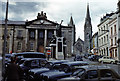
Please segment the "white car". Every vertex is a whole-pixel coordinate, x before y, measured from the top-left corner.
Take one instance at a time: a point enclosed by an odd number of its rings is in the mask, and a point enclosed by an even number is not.
[[[102,63],[106,62],[107,63],[111,63],[112,64],[118,62],[116,60],[111,57],[107,56],[104,56],[98,60],[100,61],[98,62]]]

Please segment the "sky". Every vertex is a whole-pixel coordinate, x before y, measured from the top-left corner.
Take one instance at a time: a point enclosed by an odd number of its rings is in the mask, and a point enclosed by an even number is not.
[[[100,18],[102,18],[107,13],[116,12],[117,10],[117,4],[118,0],[19,0],[21,1],[15,0],[9,0],[8,16],[8,20],[19,21],[24,21],[29,20],[27,21],[33,20],[37,18],[37,14],[41,12],[41,11],[45,11],[43,12],[46,13],[47,17],[47,19],[52,21],[60,23],[61,20],[63,20],[62,26],[63,25],[67,26],[70,21],[70,18],[72,15],[74,23],[76,28],[76,41],[78,38],[82,38],[80,39],[84,40],[84,26],[86,14],[87,8],[87,3],[89,3],[90,17],[91,15],[92,29],[93,33],[92,34],[96,33],[98,30],[97,26],[100,22]],[[7,0],[0,0],[0,20],[4,20],[5,19],[6,3]]]

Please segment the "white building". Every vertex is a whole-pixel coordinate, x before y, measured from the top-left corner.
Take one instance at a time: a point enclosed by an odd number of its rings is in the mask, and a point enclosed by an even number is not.
[[[98,26],[98,50],[99,48],[98,54],[101,55],[109,56],[109,26],[108,25],[110,20],[110,16],[111,16],[115,13],[110,13],[112,14],[105,14],[107,15],[102,18],[101,19],[100,24]]]
[[[118,29],[117,31],[118,27],[117,22],[117,14],[115,14],[111,16],[110,19],[109,24],[108,22],[109,30],[109,39],[110,43],[109,41],[110,45],[109,49],[110,53],[110,57],[112,57],[116,59],[118,59],[117,47],[117,43],[118,35],[117,37],[118,33]]]

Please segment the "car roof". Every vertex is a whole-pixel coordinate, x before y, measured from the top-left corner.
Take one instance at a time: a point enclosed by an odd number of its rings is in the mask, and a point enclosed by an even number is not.
[[[26,61],[35,60],[47,60],[43,58],[23,58],[20,60],[28,60]]]
[[[44,53],[38,52],[24,52],[20,53],[11,53],[16,55],[23,54],[43,54],[44,56]]]
[[[69,60],[52,60],[47,62],[52,63],[54,64],[57,63],[69,62]]]
[[[64,64],[71,65],[82,64],[89,64],[87,62],[81,61],[75,61],[71,62],[63,63]]]
[[[87,72],[87,70],[91,70],[104,69],[112,69],[108,66],[98,65],[88,65],[84,66],[81,66],[77,68],[82,68],[86,70]]]

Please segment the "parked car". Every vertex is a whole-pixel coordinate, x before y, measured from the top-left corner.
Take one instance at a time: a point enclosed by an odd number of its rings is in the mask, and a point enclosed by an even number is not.
[[[28,75],[29,81],[40,81],[41,80],[40,75],[42,73],[47,72],[54,69],[54,70],[60,67],[58,66],[62,63],[68,62],[68,60],[51,60],[53,61],[48,61],[45,65],[44,67],[40,68],[30,69],[29,72],[29,77]]]
[[[79,61],[76,61],[72,62],[62,63],[59,69],[60,70],[54,71],[56,70],[48,72],[47,72],[40,74],[41,78],[42,81],[58,81],[56,80],[61,78],[70,76],[72,73],[72,71],[74,71],[76,67],[87,65],[89,64],[87,62]]]
[[[98,61],[98,59],[102,58],[102,56],[96,55],[90,55],[92,56],[88,57],[89,60],[94,61]]]
[[[27,81],[28,80],[28,76],[27,78],[28,74],[28,71],[33,68],[40,68],[44,66],[47,62],[47,60],[43,58],[23,58],[23,60],[22,58],[20,62],[22,63],[18,63],[19,65],[22,69],[24,73],[24,77]]]
[[[70,77],[62,78],[56,81],[120,81],[120,75],[112,69],[110,67],[102,66],[81,66],[78,70],[74,71],[72,75]]]
[[[107,56],[103,56],[103,57],[99,59],[99,62],[104,63],[104,62],[114,64],[112,63],[117,63],[117,60],[116,60],[111,57]]]
[[[120,61],[118,61],[117,64],[120,65]]]
[[[86,59],[90,56],[92,55],[90,54],[84,54],[84,58],[86,58]]]
[[[11,61],[11,54],[5,54],[5,67],[7,67],[7,66]]]
[[[44,53],[36,52],[23,52],[21,53],[12,53],[12,56],[15,57],[30,58],[46,58],[46,55]]]
[[[78,55],[76,55],[74,59],[74,61],[83,61],[82,56]]]

